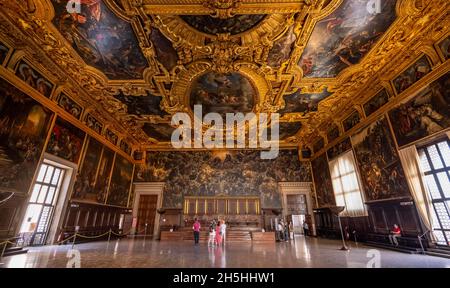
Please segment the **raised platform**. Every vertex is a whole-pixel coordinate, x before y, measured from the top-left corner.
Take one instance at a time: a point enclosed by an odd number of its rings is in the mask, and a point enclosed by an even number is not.
[[[253,242],[268,243],[275,243],[276,241],[275,232],[252,232],[252,240]]]
[[[254,242],[267,243],[271,242],[275,243],[275,232],[261,232],[252,230],[232,229],[227,230],[226,239],[227,242],[249,242],[253,241]],[[161,234],[160,241],[194,241],[193,231],[186,228],[181,230],[172,232],[168,231],[162,231]],[[199,239],[200,242],[207,242],[209,238],[209,233],[206,231],[201,231]]]

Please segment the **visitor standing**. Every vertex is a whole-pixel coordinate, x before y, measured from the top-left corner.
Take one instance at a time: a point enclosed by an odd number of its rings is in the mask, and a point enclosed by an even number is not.
[[[279,221],[277,225],[277,229],[278,233],[277,232],[279,239],[279,241],[283,241],[284,240],[283,238],[283,234],[284,226],[282,222],[283,221]]]
[[[214,230],[211,226],[209,229],[209,235],[208,246],[210,246],[214,247],[215,245],[215,238],[216,234],[215,229]]]
[[[304,236],[308,236],[309,234],[309,226],[307,222],[305,221],[303,222]]]
[[[222,243],[223,247],[225,245],[226,237],[226,232],[227,226],[224,219],[223,221],[222,219],[221,229]]]
[[[219,246],[221,245],[222,238],[221,233],[221,226],[220,222],[217,223],[216,232],[215,238],[216,240],[216,245]]]
[[[201,226],[200,223],[196,217],[195,220],[195,221],[193,225],[194,237],[194,241],[196,246],[199,242],[199,239]]]

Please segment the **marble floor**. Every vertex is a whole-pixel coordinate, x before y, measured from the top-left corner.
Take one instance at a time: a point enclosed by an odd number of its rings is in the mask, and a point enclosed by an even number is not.
[[[74,247],[75,251],[71,251],[71,245],[59,246],[47,246],[30,248],[27,254],[18,255],[2,258],[0,267],[44,267],[67,267],[68,264],[74,266],[75,255],[79,255],[79,263],[82,268],[99,267],[120,267],[197,268],[278,268],[285,267],[296,268],[321,267],[351,268],[370,267],[393,268],[397,267],[450,268],[450,259],[421,255],[413,255],[380,249],[374,249],[368,246],[351,244],[349,251],[340,251],[339,249],[342,245],[340,241],[314,238],[305,238],[299,235],[295,241],[270,244],[228,243],[225,248],[213,248],[203,244],[195,246],[188,242],[163,242],[140,239],[124,239],[107,242],[95,242],[83,244],[79,244]]]

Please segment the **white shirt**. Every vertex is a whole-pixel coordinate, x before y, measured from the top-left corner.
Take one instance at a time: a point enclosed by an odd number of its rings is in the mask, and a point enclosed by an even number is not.
[[[221,227],[221,231],[222,235],[225,235],[226,231],[226,226],[227,228],[226,224],[223,224],[219,227]]]

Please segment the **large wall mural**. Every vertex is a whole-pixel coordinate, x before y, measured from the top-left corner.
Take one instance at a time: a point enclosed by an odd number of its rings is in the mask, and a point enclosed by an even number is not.
[[[99,192],[95,190],[96,177],[97,171],[102,153],[103,147],[101,143],[92,138],[89,138],[86,150],[80,171],[78,173],[74,187],[73,192],[72,199],[77,200],[82,200],[87,202],[98,203],[104,203],[105,197],[104,193],[96,193]]]
[[[351,139],[360,171],[363,185],[366,197],[366,201],[373,201],[410,196],[407,184],[396,149],[393,138],[389,130],[387,119],[383,117],[357,132]]]
[[[389,115],[397,141],[399,146],[403,146],[427,136],[434,134],[441,131],[446,128],[450,127],[450,73],[447,73],[437,80],[428,85],[409,101],[390,111]]]
[[[328,92],[326,88],[325,88],[322,93],[307,93],[303,94],[300,90],[292,94],[287,95],[283,97],[285,101],[285,107],[277,112],[281,114],[290,113],[303,113],[304,115],[309,112],[317,111],[319,103],[323,100],[329,97],[332,93]]]
[[[113,165],[115,153],[107,147],[103,147],[103,152],[101,156],[98,168],[98,173],[93,190],[93,194],[97,195],[96,198],[99,203],[103,203],[105,200],[107,194],[110,181],[110,176]]]
[[[49,141],[47,145],[46,152],[72,162],[74,163],[78,163],[82,149],[85,136],[85,132],[79,129],[68,122],[60,118],[58,118],[53,128]]]
[[[108,196],[107,203],[111,205],[119,206],[123,207],[127,207],[130,188],[132,180],[133,172],[133,164],[121,156],[117,155],[114,165]]]
[[[326,154],[324,154],[315,159],[311,163],[312,169],[314,177],[314,181],[316,194],[316,198],[318,203],[318,207],[324,207],[335,206],[335,199],[332,185],[330,172],[329,168]]]
[[[250,81],[240,73],[234,72],[226,74],[212,72],[208,72],[195,79],[191,87],[190,100],[191,108],[195,105],[202,105],[203,113],[215,112],[225,116],[226,113],[235,113],[240,112],[244,113],[251,112],[256,102],[257,95],[257,91]]]
[[[247,31],[255,27],[264,19],[266,15],[260,14],[254,15],[238,15],[228,18],[224,19],[216,18],[210,16],[204,15],[182,15],[181,18],[190,26],[201,32],[212,35],[230,33],[228,34],[235,35]]]
[[[22,193],[27,193],[39,161],[50,127],[52,117],[52,113],[28,96],[4,80],[0,78],[0,188],[12,190]]]
[[[143,76],[143,72],[147,66],[147,61],[143,55],[133,30],[131,24],[121,19],[109,10],[102,0],[81,0],[81,13],[69,13],[66,8],[68,0],[52,0],[55,11],[55,16],[52,22],[55,26],[87,64],[92,66],[100,70],[109,78],[114,80],[125,79],[141,79]]]
[[[182,208],[183,196],[246,196],[250,195],[261,196],[262,207],[273,208],[281,208],[281,201],[277,182],[312,182],[309,165],[298,160],[297,150],[281,150],[279,156],[272,160],[261,160],[259,151],[244,151],[232,150],[233,151],[159,152],[147,152],[147,165],[136,170],[135,182],[166,182],[164,190],[164,207],[171,207]]]
[[[396,19],[396,0],[385,0],[381,1],[382,5],[381,13],[371,13],[367,7],[367,1],[355,0],[344,0],[340,7],[335,11],[324,19],[318,22],[315,27],[299,63],[303,70],[305,77],[324,78],[335,77],[344,69],[360,62],[362,58],[366,55]]]

